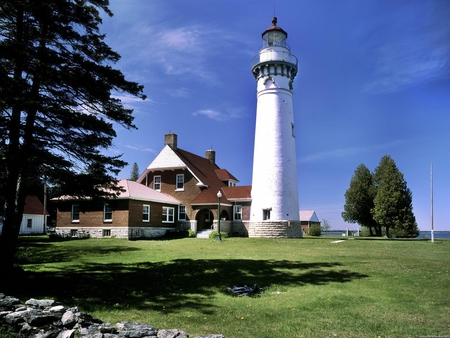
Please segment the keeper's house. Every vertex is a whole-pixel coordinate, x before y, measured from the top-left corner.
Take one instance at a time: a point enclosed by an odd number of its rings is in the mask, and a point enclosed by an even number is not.
[[[80,238],[93,237],[98,238],[107,237],[126,238],[130,239],[160,237],[171,231],[175,231],[178,218],[180,217],[179,210],[180,201],[173,197],[130,180],[120,180],[118,184],[124,191],[116,198],[111,198],[105,202],[93,200],[89,198],[83,199],[76,199],[66,196],[53,199],[57,206],[57,223],[56,234],[63,237],[76,237]]]

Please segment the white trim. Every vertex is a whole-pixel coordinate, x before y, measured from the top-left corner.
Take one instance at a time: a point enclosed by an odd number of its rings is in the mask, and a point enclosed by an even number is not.
[[[151,206],[148,204],[143,204],[142,207],[143,207],[142,214],[142,222],[145,223],[149,223],[151,220]],[[144,212],[144,208],[147,207],[148,207],[148,212],[146,213]],[[147,219],[144,219],[144,215],[147,215]]]

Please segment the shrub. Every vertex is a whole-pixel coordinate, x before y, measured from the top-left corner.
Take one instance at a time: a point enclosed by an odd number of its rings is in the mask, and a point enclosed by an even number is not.
[[[210,239],[216,239],[218,236],[218,232],[219,231],[215,230],[211,232],[209,236]],[[229,233],[227,232],[223,232],[222,231],[220,232],[222,240],[223,238],[227,238],[229,237]]]
[[[308,235],[313,236],[320,236],[321,234],[321,228],[319,224],[314,224],[310,226],[308,233]]]
[[[196,232],[190,229],[188,231],[188,237],[193,238],[197,237],[196,236]]]

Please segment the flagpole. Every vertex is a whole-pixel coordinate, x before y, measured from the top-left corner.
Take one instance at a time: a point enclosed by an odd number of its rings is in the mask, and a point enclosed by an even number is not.
[[[431,243],[434,243],[434,228],[433,209],[433,166],[431,161],[430,170],[431,190]]]

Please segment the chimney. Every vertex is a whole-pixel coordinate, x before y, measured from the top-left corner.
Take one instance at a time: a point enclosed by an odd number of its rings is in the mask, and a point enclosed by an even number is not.
[[[177,134],[173,133],[169,133],[165,135],[165,145],[169,145],[173,150],[177,150]]]
[[[205,152],[205,158],[210,160],[214,165],[215,163],[215,151],[211,149]]]

